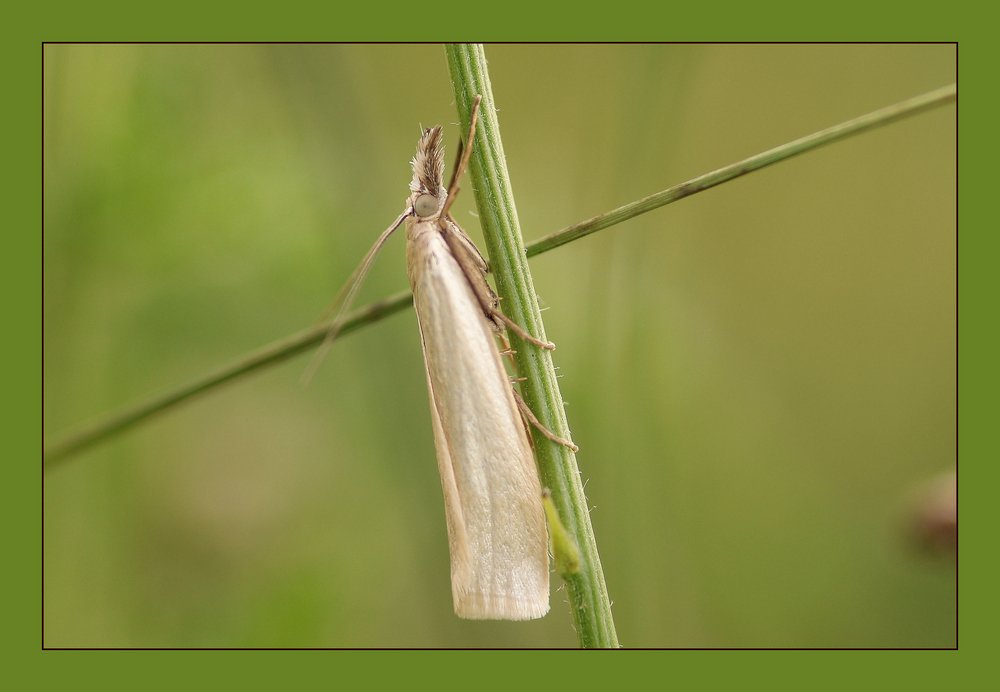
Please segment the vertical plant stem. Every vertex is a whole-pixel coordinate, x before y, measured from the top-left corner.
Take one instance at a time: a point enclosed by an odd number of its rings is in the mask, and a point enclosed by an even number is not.
[[[483,95],[469,169],[492,272],[495,278],[503,312],[537,338],[546,340],[536,296],[529,271],[504,157],[483,46],[464,45],[446,45],[446,52],[462,128],[467,128],[474,96]],[[536,457],[543,485],[550,489],[553,502],[569,534],[579,545],[581,556],[578,572],[563,575],[581,647],[592,648],[619,646],[582,482],[574,453],[532,429]],[[520,340],[515,333],[509,334],[519,375],[528,379],[521,383],[522,397],[545,427],[564,438],[569,438],[567,422],[550,353]]]

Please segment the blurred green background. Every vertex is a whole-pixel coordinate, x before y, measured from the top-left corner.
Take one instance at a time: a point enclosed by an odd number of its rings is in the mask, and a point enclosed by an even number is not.
[[[955,563],[925,559],[906,542],[905,515],[914,487],[955,464],[956,275],[955,106],[947,106],[793,159],[537,257],[531,267],[558,366],[621,643],[641,647],[931,647],[955,645]],[[460,134],[441,46],[337,46],[48,45],[45,49],[45,427],[47,436],[179,383],[315,322],[375,238],[402,211],[419,125],[444,124],[450,153]],[[410,310],[339,340],[308,389],[298,385],[307,355],[226,386],[61,465],[44,477],[44,642],[50,646],[576,646],[568,606],[554,574],[551,614],[531,623],[465,622],[452,613],[446,533],[417,328]],[[519,216],[528,241],[776,145],[954,81],[957,55],[951,45],[564,45],[495,45],[486,49]],[[389,242],[360,296],[358,306],[407,288],[401,234]],[[453,214],[480,241],[468,185]]]

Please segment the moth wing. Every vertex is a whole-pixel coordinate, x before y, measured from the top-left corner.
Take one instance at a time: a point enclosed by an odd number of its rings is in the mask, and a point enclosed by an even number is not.
[[[451,557],[452,587],[456,613],[461,617],[479,619],[529,619],[543,616],[549,609],[547,536],[538,477],[531,449],[489,326],[463,272],[432,222],[417,222],[412,225],[431,228],[408,229],[407,259],[425,360],[437,456],[444,494]]]

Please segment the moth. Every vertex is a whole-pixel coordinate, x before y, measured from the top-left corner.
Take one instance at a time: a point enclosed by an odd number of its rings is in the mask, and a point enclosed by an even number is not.
[[[456,614],[462,618],[523,620],[541,617],[549,610],[549,570],[547,534],[540,483],[527,430],[528,421],[550,438],[575,450],[575,445],[545,430],[516,394],[502,362],[495,335],[507,327],[533,345],[552,350],[555,345],[532,337],[498,310],[499,300],[485,279],[489,266],[470,239],[449,213],[471,151],[481,96],[473,104],[469,134],[460,153],[450,186],[443,185],[444,155],[441,126],[424,129],[412,162],[413,175],[405,210],[374,244],[344,289],[340,313],[348,308],[378,252],[391,233],[405,221],[407,270],[421,336],[436,452],[443,491],[451,562],[452,595]],[[325,343],[329,344],[339,325],[337,318]]]

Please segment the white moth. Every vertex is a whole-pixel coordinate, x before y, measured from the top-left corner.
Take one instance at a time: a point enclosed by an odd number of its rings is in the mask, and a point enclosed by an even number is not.
[[[423,347],[437,460],[443,489],[451,560],[451,580],[455,612],[462,618],[523,620],[541,617],[549,610],[549,569],[546,526],[539,480],[524,421],[493,336],[505,323],[529,342],[550,349],[554,345],[534,339],[497,310],[498,301],[485,279],[487,265],[473,243],[448,213],[470,153],[479,100],[477,96],[464,154],[448,190],[443,184],[444,161],[440,127],[425,129],[412,162],[413,174],[406,210],[375,244],[349,283],[343,305],[346,310],[379,249],[391,232],[406,220],[407,266]],[[537,426],[536,418],[524,407],[525,417]],[[546,435],[563,444],[574,445],[543,430]]]
[[[456,614],[468,618],[528,619],[543,616],[549,609],[549,577],[546,526],[533,454],[490,325],[471,284],[444,234],[453,234],[465,248],[475,248],[450,220],[439,218],[448,193],[441,183],[443,167],[439,128],[431,128],[422,136],[414,162],[411,202],[415,213],[406,219],[407,265],[423,346],[435,443],[445,502],[451,558],[452,591]],[[469,256],[482,262],[481,256],[466,249]]]

